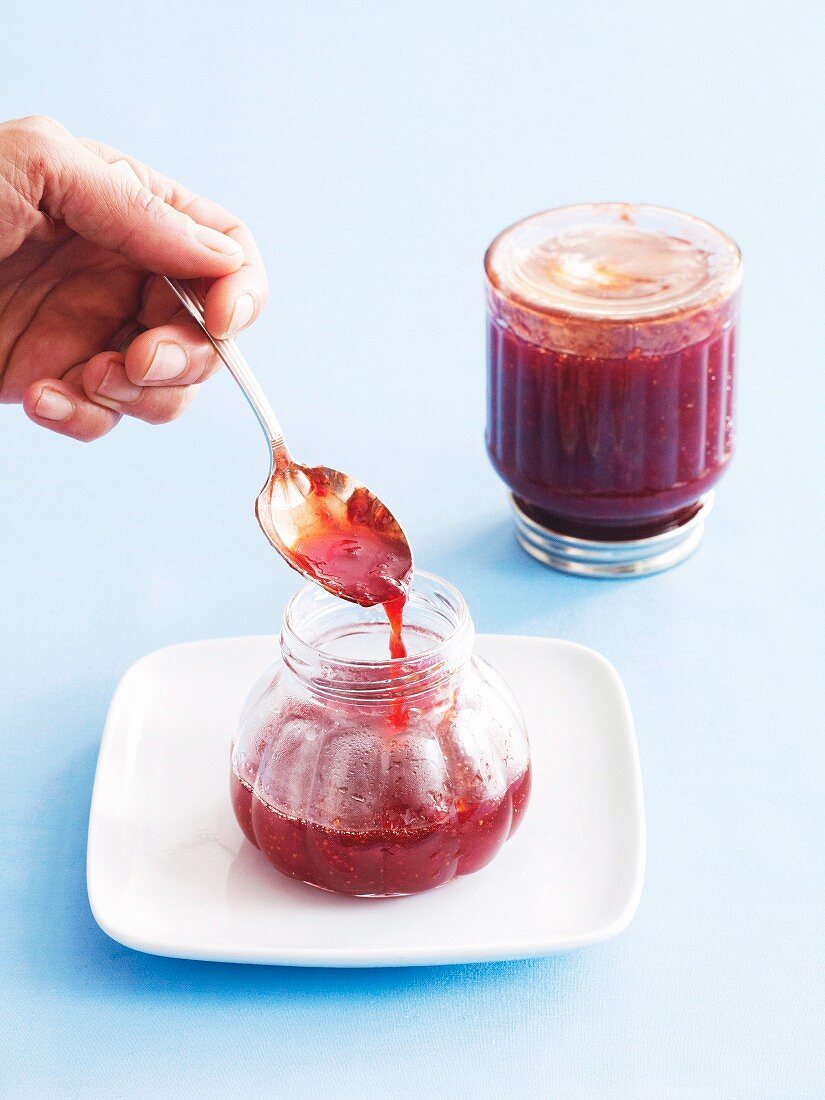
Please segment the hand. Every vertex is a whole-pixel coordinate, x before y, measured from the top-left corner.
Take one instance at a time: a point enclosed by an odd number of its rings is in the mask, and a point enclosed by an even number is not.
[[[54,120],[36,117],[0,124],[0,402],[21,402],[30,419],[42,426],[86,442],[104,435],[126,414],[155,424],[171,420],[185,408],[199,384],[217,369],[219,362],[210,344],[156,273],[205,281],[207,328],[217,337],[236,333],[254,320],[266,301],[267,281],[255,242],[245,226],[225,210],[108,146],[74,137]]]

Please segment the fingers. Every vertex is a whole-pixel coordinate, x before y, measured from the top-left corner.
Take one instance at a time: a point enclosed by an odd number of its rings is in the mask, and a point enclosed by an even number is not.
[[[100,438],[113,428],[120,419],[120,413],[112,408],[103,407],[89,399],[80,385],[75,381],[45,379],[32,384],[24,394],[22,404],[27,415],[37,424],[58,433],[86,442]]]
[[[40,426],[84,442],[90,442],[103,436],[117,424],[124,414],[151,424],[167,423],[179,416],[195,396],[196,386],[169,386],[153,388],[135,386],[127,377],[122,354],[105,352],[74,369],[63,379],[46,379],[32,384],[23,395],[23,407],[28,416]]]
[[[152,424],[169,423],[181,414],[195,396],[196,387],[192,385],[168,385],[153,387],[135,385],[127,373],[123,354],[107,352],[93,357],[83,366],[81,377],[82,387],[87,399],[118,415],[128,415]]]
[[[53,240],[73,232],[151,272],[203,281],[206,326],[217,337],[231,336],[254,321],[266,302],[268,287],[262,260],[250,231],[229,212],[108,146],[77,139],[51,119],[36,117],[5,124],[2,131],[19,165],[17,195],[30,216],[20,231],[39,240]],[[187,318],[161,278],[148,279],[138,320],[149,329],[135,339],[124,355],[104,351],[59,379],[43,379],[29,386],[22,398],[26,414],[39,425],[80,440],[94,440],[109,431],[124,413],[155,424],[174,419],[192,399],[195,386],[216,371],[220,361],[198,327]]]
[[[236,334],[253,322],[261,311],[266,295],[266,286],[261,297],[261,285],[251,267],[245,264],[239,272],[213,282],[205,296],[205,321],[210,332],[219,339]],[[140,323],[154,329],[164,324],[175,314],[184,321],[185,326],[204,347],[211,347],[200,329],[181,308],[178,300],[162,280],[154,280],[154,284],[146,288],[143,305],[138,315]],[[214,356],[217,364],[217,357],[212,348],[210,354]],[[194,377],[188,381],[202,380]]]
[[[133,176],[138,183],[159,197],[166,203],[198,223],[208,227],[236,242],[243,251],[243,264],[236,271],[214,281],[206,297],[206,324],[212,334],[220,338],[236,334],[256,319],[265,305],[268,295],[268,284],[263,262],[253,236],[244,224],[216,203],[197,195],[138,161],[102,143],[79,139],[82,145],[108,164]],[[169,276],[175,272],[164,270]]]
[[[132,384],[145,387],[178,386],[190,385],[204,381],[218,369],[221,363],[219,357],[195,323],[186,317],[165,325],[160,325],[137,336],[125,353],[125,372]]]
[[[205,323],[210,332],[218,338],[234,336],[256,320],[263,308],[268,296],[268,286],[262,262],[250,234],[243,228],[236,231],[237,238],[244,244],[245,263],[238,271],[215,281],[209,289],[205,302]]]
[[[244,262],[240,269],[212,283],[207,292],[205,302],[205,322],[210,332],[218,338],[233,336],[251,324],[260,315],[268,296],[268,284],[264,265],[253,236],[246,227],[221,208],[198,197],[184,207],[192,217],[208,219],[211,224],[237,241],[243,250]]]
[[[218,278],[241,268],[244,262],[243,246],[228,233],[193,219],[146,186],[131,168],[108,163],[53,120],[33,117],[16,123],[20,155],[31,175],[37,177],[33,188],[40,191],[38,205],[39,211],[68,225],[75,232],[102,247],[118,252],[133,262],[152,271],[189,278],[201,277]]]

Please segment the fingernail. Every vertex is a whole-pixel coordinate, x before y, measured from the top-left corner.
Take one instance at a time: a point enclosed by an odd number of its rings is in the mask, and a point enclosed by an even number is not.
[[[36,416],[53,421],[63,421],[71,417],[74,412],[74,405],[71,400],[61,393],[51,388],[43,388],[34,409]]]
[[[179,344],[168,341],[160,341],[157,346],[151,363],[144,377],[145,381],[154,382],[171,380],[181,376],[188,366],[188,357],[184,348]]]
[[[242,255],[243,251],[242,246],[226,235],[207,227],[194,223],[193,233],[198,242],[211,250],[223,255],[235,256]]]
[[[96,391],[98,395],[116,402],[128,404],[136,402],[142,395],[144,391],[139,387],[124,379],[120,371],[116,366],[112,365],[108,369]]]
[[[231,335],[238,332],[246,326],[251,320],[255,310],[255,302],[250,294],[244,293],[239,296],[234,305],[228,330],[228,334]]]

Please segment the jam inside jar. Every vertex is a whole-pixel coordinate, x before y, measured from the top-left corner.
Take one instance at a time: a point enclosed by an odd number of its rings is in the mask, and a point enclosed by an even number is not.
[[[695,217],[657,207],[606,203],[560,208],[530,217],[499,234],[485,256],[488,310],[488,394],[487,449],[494,467],[512,491],[518,537],[525,549],[548,564],[573,572],[612,575],[652,572],[681,560],[697,545],[712,488],[725,470],[733,449],[736,326],[742,270],[740,250],[725,234]]]
[[[381,608],[366,608],[336,599],[313,584],[301,589],[288,605],[280,640],[280,658],[255,687],[245,705],[231,759],[230,787],[236,817],[247,838],[283,873],[326,890],[361,896],[392,896],[424,891],[485,866],[518,826],[530,795],[529,745],[519,707],[497,672],[473,654],[474,627],[462,596],[451,586],[432,575],[417,572],[404,613],[405,658],[386,659],[389,626]]]

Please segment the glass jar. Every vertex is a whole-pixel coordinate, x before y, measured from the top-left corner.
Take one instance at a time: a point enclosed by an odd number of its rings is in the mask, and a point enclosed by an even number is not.
[[[337,599],[312,583],[297,593],[286,609],[280,640],[280,657],[253,690],[245,706],[231,760],[231,791],[236,817],[245,834],[279,871],[313,885],[345,894],[376,896],[409,894],[435,887],[485,866],[519,824],[530,793],[529,745],[518,705],[497,672],[473,654],[474,629],[465,601],[453,587],[433,576],[417,572],[405,610],[404,635],[408,656],[388,658],[389,628],[381,608],[365,608]]]
[[[488,396],[487,449],[494,467],[511,490],[518,539],[529,553],[558,569],[594,575],[628,575],[658,571],[683,559],[698,545],[712,500],[711,490],[728,465],[733,446],[735,342],[742,268],[741,255],[732,239],[693,216],[653,206],[604,203],[564,207],[529,217],[498,235],[485,256],[488,311]]]

